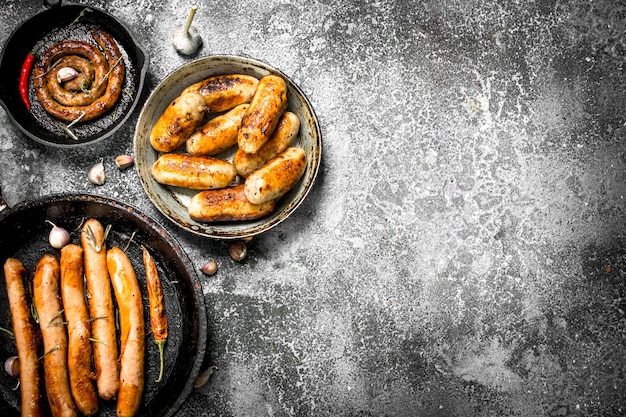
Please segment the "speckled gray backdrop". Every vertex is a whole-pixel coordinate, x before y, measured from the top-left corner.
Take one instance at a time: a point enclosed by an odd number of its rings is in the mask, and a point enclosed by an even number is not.
[[[227,2],[201,1],[194,21],[205,41],[199,56],[222,53],[252,56],[278,67],[303,88],[318,114],[324,141],[322,169],[312,194],[291,219],[251,242],[249,258],[242,264],[231,260],[222,244],[183,233],[158,213],[142,190],[136,171],[117,172],[112,162],[115,155],[131,152],[135,117],[110,142],[80,150],[66,151],[41,147],[21,135],[0,109],[0,186],[9,205],[35,196],[65,191],[86,192],[122,199],[162,221],[184,246],[198,268],[211,257],[219,261],[218,275],[202,278],[209,320],[208,365],[218,366],[208,384],[194,392],[180,411],[180,416],[617,416],[626,413],[626,356],[625,117],[626,5],[621,1],[503,1],[489,0],[425,1],[235,0]],[[147,93],[174,68],[188,62],[171,47],[171,29],[184,21],[192,2],[185,0],[98,1],[82,2],[103,8],[126,23],[151,54]],[[4,43],[17,23],[41,9],[38,1],[4,0],[0,13],[0,40]],[[88,184],[86,172],[103,157],[109,179],[101,188]]]

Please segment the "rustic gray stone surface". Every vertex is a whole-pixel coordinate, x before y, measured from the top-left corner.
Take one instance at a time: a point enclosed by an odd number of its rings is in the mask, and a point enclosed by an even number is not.
[[[179,412],[181,416],[341,415],[350,416],[525,416],[552,415],[617,416],[626,413],[626,226],[625,222],[626,166],[624,128],[626,8],[616,1],[355,1],[309,0],[201,2],[195,20],[205,43],[198,56],[225,53],[258,58],[282,70],[301,87],[315,108],[323,134],[323,162],[314,190],[290,219],[251,242],[248,260],[240,264],[231,260],[222,244],[183,232],[158,213],[142,189],[136,170],[114,170],[114,156],[132,152],[133,129],[140,109],[110,141],[82,149],[60,150],[35,144],[13,126],[3,109],[0,113],[0,187],[9,206],[42,195],[63,192],[91,193],[121,199],[159,220],[177,237],[199,269],[210,257],[218,260],[219,273],[202,279],[209,320],[206,364],[218,367],[207,385],[193,392]],[[103,8],[127,24],[151,55],[146,94],[171,71],[190,60],[176,54],[170,41],[173,27],[183,23],[192,2],[164,0],[81,2]],[[39,1],[4,0],[0,9],[0,40],[3,45],[19,22],[42,9]],[[109,177],[104,186],[94,187],[86,180],[89,167],[103,157]]]

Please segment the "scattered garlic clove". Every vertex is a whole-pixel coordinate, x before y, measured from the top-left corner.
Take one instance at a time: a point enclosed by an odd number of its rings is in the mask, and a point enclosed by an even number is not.
[[[228,249],[230,255],[232,259],[239,262],[243,261],[247,255],[247,249],[246,244],[242,241],[237,241],[233,242],[227,242],[226,245]]]
[[[208,263],[201,268],[201,272],[206,275],[214,275],[217,271],[217,264],[214,260],[210,260]]]
[[[60,84],[74,79],[79,76],[79,72],[74,69],[75,68],[68,67],[64,67],[59,69],[57,73],[57,80]]]
[[[15,378],[19,377],[20,373],[20,367],[19,360],[18,356],[11,356],[5,360],[4,367],[6,373],[10,376]]]
[[[194,388],[199,388],[205,385],[209,380],[211,376],[217,368],[217,366],[209,366],[208,368],[200,373],[194,384]]]
[[[48,239],[51,246],[57,249],[61,248],[68,244],[70,240],[70,236],[69,232],[65,229],[56,225],[47,219],[46,222],[53,226],[49,233]]]
[[[104,165],[102,161],[100,161],[92,166],[88,174],[88,178],[91,183],[95,185],[101,185],[105,183],[106,179],[105,171],[104,169]]]
[[[124,170],[130,167],[134,164],[135,158],[131,156],[127,155],[120,155],[116,157],[115,161],[116,165],[120,170]]]

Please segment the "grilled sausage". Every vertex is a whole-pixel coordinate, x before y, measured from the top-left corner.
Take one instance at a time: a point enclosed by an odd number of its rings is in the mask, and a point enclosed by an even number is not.
[[[95,71],[94,66],[90,60],[78,55],[69,55],[61,58],[55,66],[49,71],[48,82],[48,87],[53,97],[61,104],[70,106],[83,105],[88,105],[93,99],[96,90],[90,90],[95,76]],[[75,78],[65,82],[59,83],[57,79],[57,74],[64,68],[70,67],[76,70],[79,75]],[[104,89],[106,85],[102,83],[97,89]]]
[[[66,121],[88,121],[99,117],[114,107],[121,93],[125,75],[125,68],[122,55],[114,39],[106,32],[99,30],[92,30],[91,35],[104,52],[105,55],[95,46],[87,42],[72,40],[63,41],[53,45],[45,51],[33,70],[33,82],[35,91],[39,101],[46,112],[53,116]],[[85,57],[93,63],[95,70],[95,77],[89,91],[74,93],[66,91],[61,87],[56,85],[56,71],[48,71],[58,59],[69,55],[77,55]]]
[[[275,201],[273,200],[259,204],[254,204],[248,201],[244,192],[244,185],[240,184],[235,186],[214,190],[203,191],[193,196],[188,207],[188,213],[192,219],[201,222],[210,222],[231,221],[250,220],[262,217],[271,213],[275,207]]]
[[[304,173],[306,166],[306,153],[302,148],[293,146],[288,148],[261,168],[252,173],[246,178],[244,190],[246,197],[251,203],[258,204],[268,201],[278,199],[289,191],[297,182]]]
[[[44,403],[42,393],[41,379],[37,349],[39,341],[36,326],[31,319],[30,305],[24,283],[27,272],[20,260],[14,258],[10,258],[5,261],[4,268],[4,273],[13,329],[20,366],[19,382],[20,381],[21,417],[43,416]]]
[[[92,345],[96,378],[96,383],[98,394],[102,399],[111,400],[116,397],[119,387],[119,370],[117,341],[113,300],[111,285],[107,267],[106,254],[107,245],[102,224],[96,219],[91,218],[85,221],[81,231],[81,245],[84,251],[84,267],[86,288],[89,295],[88,304],[91,323],[91,331],[94,341]]]
[[[45,387],[49,405],[53,417],[67,417],[79,415],[72,397],[67,367],[68,338],[64,322],[64,315],[59,293],[60,268],[58,260],[52,254],[44,254],[37,265],[33,283],[34,291],[33,302],[38,315],[39,324],[43,340],[44,354],[43,362]]]
[[[213,156],[225,151],[237,144],[238,131],[241,125],[241,121],[244,114],[249,106],[248,104],[240,104],[228,112],[219,116],[212,118],[203,126],[198,130],[192,134],[186,142],[186,148],[188,153],[192,155],[204,155]]]
[[[249,103],[253,96],[257,87],[259,80],[255,77],[243,74],[228,74],[213,76],[187,87],[183,92],[198,92],[203,95],[209,112],[220,112],[232,109],[240,104]]]
[[[227,186],[233,182],[237,175],[235,167],[228,161],[212,157],[172,153],[168,153],[160,156],[152,166],[151,173],[155,180],[162,184],[187,188],[204,190],[209,189],[222,188]]]
[[[203,96],[196,92],[182,93],[170,103],[153,127],[150,136],[150,142],[153,148],[160,152],[170,152],[182,145],[197,128],[203,120],[206,109],[207,108]]]
[[[274,131],[280,117],[287,105],[287,88],[283,77],[271,74],[263,77],[259,82],[254,96],[246,113],[243,118],[241,127],[238,134],[238,142],[239,148],[248,153],[256,153],[270,137]]]
[[[116,411],[117,417],[130,417],[136,415],[141,405],[144,383],[144,367],[145,333],[142,296],[134,269],[127,255],[119,247],[113,247],[107,251],[107,265],[119,309],[120,331],[120,388],[117,401]]]
[[[273,134],[267,142],[254,154],[244,152],[242,149],[237,149],[233,157],[233,163],[239,175],[245,178],[254,171],[260,168],[266,163],[277,156],[287,148],[294,140],[298,133],[300,126],[300,121],[297,115],[291,112],[287,111],[282,115],[276,128]]]
[[[87,306],[85,299],[83,275],[83,257],[84,251],[80,245],[68,244],[61,249],[60,268],[61,296],[68,329],[68,368],[71,392],[79,411],[86,416],[90,416],[98,412],[98,400],[96,390],[92,379],[91,360],[92,355],[91,336],[91,328]]]

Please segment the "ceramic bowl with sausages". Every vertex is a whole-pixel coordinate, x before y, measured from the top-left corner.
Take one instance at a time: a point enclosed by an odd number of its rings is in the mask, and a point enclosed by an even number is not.
[[[265,232],[286,220],[303,202],[313,186],[319,170],[322,148],[321,132],[314,110],[304,93],[286,74],[264,62],[250,58],[228,55],[213,55],[192,61],[173,71],[152,91],[141,112],[136,126],[134,139],[135,165],[144,189],[158,210],[177,225],[192,233],[215,239],[228,240],[246,238]],[[256,173],[244,172],[237,166],[238,154],[245,147],[241,137],[246,136],[245,153],[251,157],[263,152],[254,133],[263,131],[266,137],[261,142],[279,136],[279,126],[287,124],[288,114],[299,123],[299,128],[292,135],[288,147],[256,169]],[[215,146],[217,150],[210,152],[206,150],[207,143],[196,140],[202,131],[210,132],[212,123],[228,117],[239,117],[240,123],[236,129],[240,140],[222,148],[215,136],[210,146]],[[252,194],[252,182],[259,183],[260,170],[269,169],[271,165],[276,172],[290,172],[278,191],[264,199]],[[207,93],[219,79],[220,87],[232,90],[235,83],[241,88],[236,93],[242,102],[222,104],[232,96],[216,98]],[[266,113],[259,110],[261,100],[269,107],[275,106],[280,117],[265,117]],[[262,98],[260,91],[280,90],[280,99]],[[198,201],[202,194],[204,206],[198,208]],[[204,95],[205,101],[197,95],[198,90]],[[207,212],[220,212],[213,216]]]

